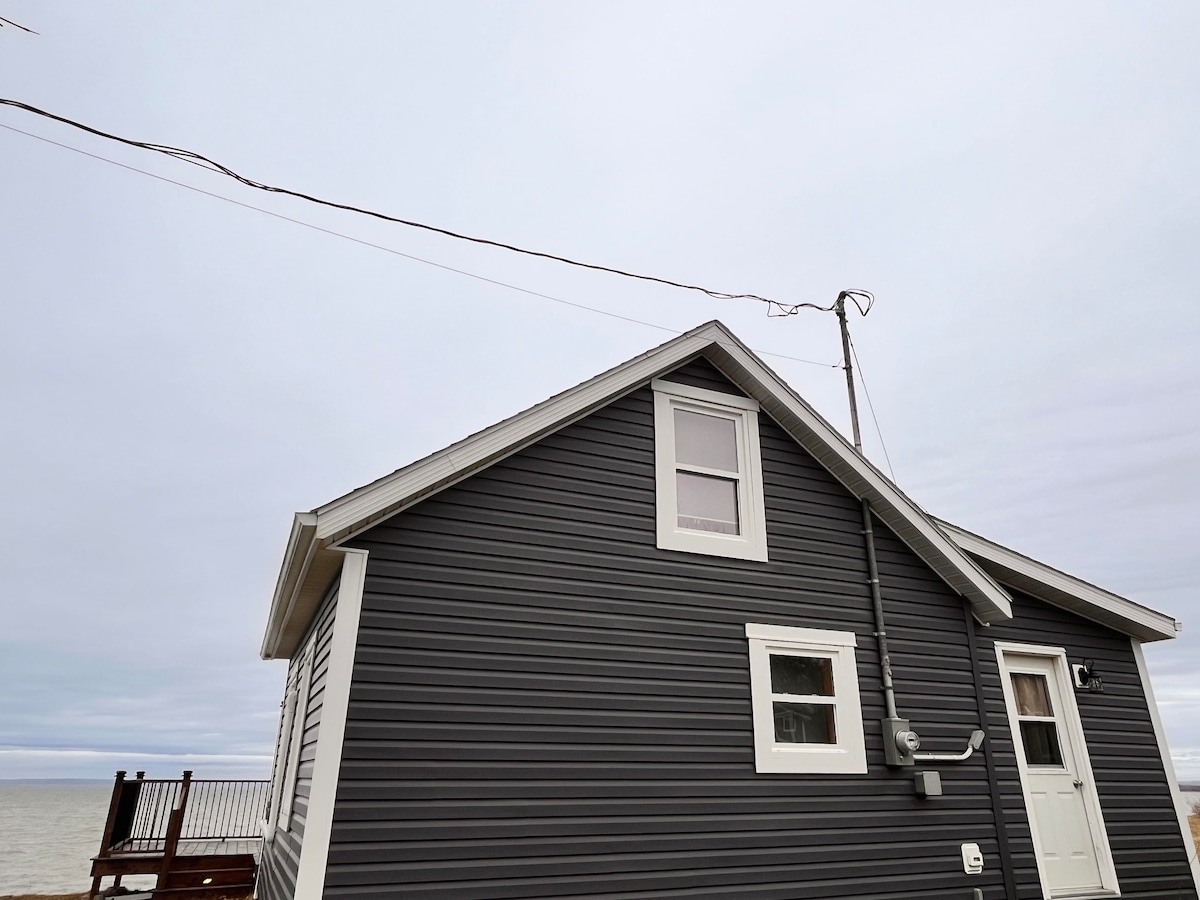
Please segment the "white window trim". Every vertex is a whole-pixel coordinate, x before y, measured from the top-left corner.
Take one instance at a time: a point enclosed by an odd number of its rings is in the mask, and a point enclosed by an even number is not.
[[[994,645],[1002,688],[1027,816],[1035,849],[1034,855],[1040,882],[1043,900],[1055,900],[1050,891],[1040,849],[1042,845],[1033,807],[1029,775],[1020,729],[1015,725],[1018,721],[1016,700],[1012,689],[1009,662],[1009,658],[1024,656],[1051,660],[1054,666],[1064,707],[1060,719],[1069,736],[1080,775],[1090,787],[1084,797],[1101,879],[1101,890],[1087,893],[1088,897],[1119,897],[1120,893],[1115,866],[1091,765],[1089,753],[1073,688],[1074,683],[1064,647],[995,641]],[[1061,893],[1062,898],[1075,895]]]
[[[767,550],[761,457],[757,412],[760,406],[755,400],[654,378],[651,385],[654,392],[656,481],[657,544],[659,548],[756,561],[768,561]],[[673,412],[675,408],[691,409],[701,412],[725,416],[735,421],[737,438],[739,523],[743,533],[735,535],[690,530],[678,527],[676,484],[676,462]]]
[[[864,733],[855,657],[856,637],[855,633],[748,623],[745,627],[749,650],[756,770],[760,773],[833,774],[865,774],[867,770]],[[797,745],[775,743],[769,656],[773,650],[789,653],[809,653],[832,660],[835,701],[835,718],[838,743],[830,745]]]
[[[313,640],[306,649],[300,667],[299,685],[296,692],[287,755],[287,763],[280,791],[281,799],[276,825],[282,831],[289,831],[290,827],[298,777],[299,759],[303,744],[303,738],[307,716],[312,673],[315,651],[315,634]]]
[[[292,733],[292,722],[298,690],[297,684],[289,671],[289,677],[285,686],[285,696],[281,706],[281,716],[274,759],[269,808],[262,826],[264,840],[271,841],[273,837],[280,810],[284,779]]]

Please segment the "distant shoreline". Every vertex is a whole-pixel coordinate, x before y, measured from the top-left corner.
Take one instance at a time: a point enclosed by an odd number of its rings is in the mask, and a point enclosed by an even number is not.
[[[113,778],[102,779],[93,778],[0,778],[0,784],[52,785],[95,785],[112,784]]]

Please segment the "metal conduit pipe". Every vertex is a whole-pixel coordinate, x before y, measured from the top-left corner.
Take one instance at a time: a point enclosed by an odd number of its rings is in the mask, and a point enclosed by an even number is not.
[[[886,717],[881,721],[885,762],[890,766],[910,766],[914,764],[914,751],[921,745],[918,736],[911,730],[909,721],[899,716],[895,697],[875,546],[872,511],[868,500],[862,499],[861,504],[868,571],[868,579],[874,615],[874,632],[877,642],[881,673],[881,686],[885,701]]]
[[[898,715],[893,684],[878,570],[870,505],[868,500],[862,499],[861,504],[868,571],[868,579],[874,611],[874,632],[877,639],[881,671],[882,687],[888,719],[897,719]]]
[[[908,720],[900,718],[897,709],[889,654],[875,547],[871,508],[868,500],[864,497],[861,501],[864,537],[868,567],[868,578],[874,614],[874,626],[880,660],[882,687],[885,701],[886,717],[882,722],[885,762],[890,766],[910,766],[914,764],[913,753],[920,745],[919,737],[910,729]],[[859,455],[863,455],[854,384],[851,347],[845,310],[845,300],[854,292],[842,291],[835,302],[834,309],[839,321],[850,410],[854,448]]]

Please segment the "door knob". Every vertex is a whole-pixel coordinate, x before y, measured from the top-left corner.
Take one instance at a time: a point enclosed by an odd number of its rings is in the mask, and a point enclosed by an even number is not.
[[[1082,787],[1083,783],[1081,780],[1077,779],[1073,781],[1074,788],[1078,788]]]

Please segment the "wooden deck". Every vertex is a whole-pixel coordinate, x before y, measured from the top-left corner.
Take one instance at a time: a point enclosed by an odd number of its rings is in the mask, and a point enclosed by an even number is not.
[[[261,850],[262,838],[230,840],[193,840],[181,839],[175,851],[175,856],[201,856],[252,855],[257,859]],[[162,857],[166,844],[165,838],[156,840],[126,840],[111,848],[111,854],[124,856],[141,855],[155,855]]]
[[[252,891],[262,844],[258,826],[265,814],[268,781],[193,781],[188,770],[180,780],[145,779],[141,771],[134,780],[126,780],[124,771],[118,772],[100,850],[92,860],[92,885],[89,900],[99,893],[103,877],[113,877],[116,887],[125,875],[152,874],[159,876],[152,896],[165,900],[176,895],[190,899]]]

